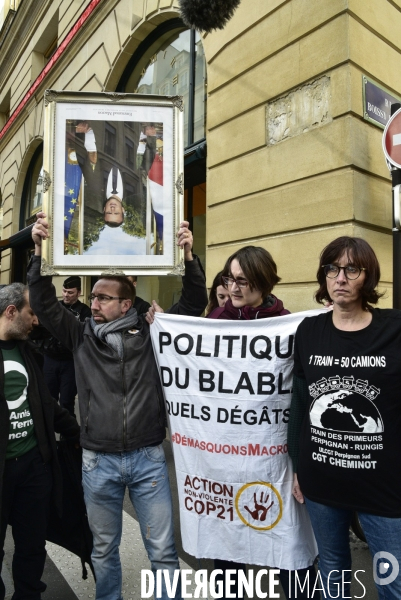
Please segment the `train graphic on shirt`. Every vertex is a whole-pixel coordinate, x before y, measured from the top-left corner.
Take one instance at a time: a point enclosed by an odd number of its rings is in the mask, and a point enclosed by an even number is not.
[[[352,376],[333,376],[328,378],[324,377],[309,386],[309,392],[313,400],[310,409],[310,424],[315,427],[336,431],[367,433],[381,433],[384,429],[382,417],[373,401],[381,393],[378,388],[369,384],[367,380],[356,379]]]

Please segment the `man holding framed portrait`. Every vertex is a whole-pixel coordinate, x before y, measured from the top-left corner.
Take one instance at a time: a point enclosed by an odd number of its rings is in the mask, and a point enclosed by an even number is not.
[[[41,242],[50,235],[45,213],[39,213],[31,234],[35,245],[35,255],[31,260],[28,275],[32,308],[47,329],[74,353],[81,423],[81,444],[83,448],[83,485],[89,521],[94,539],[92,559],[96,575],[96,600],[120,600],[122,580],[119,547],[121,536],[123,499],[127,488],[138,516],[144,543],[153,571],[164,569],[169,571],[171,582],[179,565],[174,541],[171,496],[162,443],[165,436],[166,417],[161,385],[152,347],[148,325],[144,316],[139,316],[132,307],[136,289],[126,277],[102,276],[94,286],[90,296],[92,317],[81,323],[59,305],[50,276],[40,276]],[[207,303],[207,296],[204,272],[197,257],[192,254],[192,235],[185,220],[177,232],[177,245],[184,250],[185,270],[182,296],[170,312],[199,317]],[[163,577],[161,598],[168,599]],[[180,585],[175,598],[181,598]]]

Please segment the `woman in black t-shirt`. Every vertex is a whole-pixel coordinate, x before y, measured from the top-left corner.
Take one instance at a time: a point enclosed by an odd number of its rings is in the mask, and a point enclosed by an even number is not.
[[[334,311],[304,319],[296,333],[293,395],[289,427],[289,452],[294,464],[294,481],[293,494],[298,501],[306,503],[318,545],[320,560],[320,572],[327,597],[350,598],[351,558],[349,543],[349,528],[353,511],[357,511],[374,560],[374,577],[380,599],[401,599],[401,579],[398,574],[401,557],[401,482],[395,471],[401,461],[401,413],[399,399],[401,384],[401,311],[371,308],[381,296],[376,289],[380,278],[380,268],[374,252],[367,242],[358,238],[340,237],[329,244],[322,252],[317,276],[319,288],[315,296],[318,302],[332,302]],[[353,582],[356,588],[364,595],[363,581],[360,576]]]

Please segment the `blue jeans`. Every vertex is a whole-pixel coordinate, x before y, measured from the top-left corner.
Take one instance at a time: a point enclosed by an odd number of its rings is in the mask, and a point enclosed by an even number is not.
[[[314,502],[306,498],[306,505],[311,521],[318,547],[319,555],[319,568],[327,598],[350,598],[350,584],[345,584],[342,593],[342,571],[349,571],[344,574],[344,581],[350,581],[352,576],[351,567],[351,555],[349,541],[349,531],[352,515],[352,511],[332,507]],[[379,552],[391,553],[401,566],[401,518],[389,518],[365,513],[357,511],[372,557]],[[393,582],[389,581],[394,572],[391,557],[386,556],[382,558],[376,557],[374,561],[374,571],[379,600],[399,600],[401,596],[401,575],[397,576]],[[388,562],[391,566],[391,570],[387,572],[388,566],[382,573],[379,566]],[[363,596],[363,587],[356,582],[357,588],[357,596]],[[386,579],[389,583],[385,584]]]
[[[125,489],[128,488],[131,501],[137,513],[143,540],[154,575],[158,569],[168,570],[172,583],[175,570],[179,568],[178,556],[175,548],[171,496],[167,469],[162,445],[141,448],[137,450],[119,453],[104,453],[83,449],[83,486],[88,517],[94,543],[92,559],[96,577],[96,600],[122,600],[122,576],[119,549],[122,532],[122,514]],[[169,598],[162,577],[162,600]],[[179,579],[175,598],[181,599],[181,583]]]

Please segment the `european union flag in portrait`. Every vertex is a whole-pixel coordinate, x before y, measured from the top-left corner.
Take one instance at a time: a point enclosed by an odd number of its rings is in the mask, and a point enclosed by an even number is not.
[[[65,170],[65,197],[64,220],[64,232],[65,240],[67,240],[70,232],[71,225],[76,209],[79,205],[79,196],[82,177],[82,171],[78,163],[75,149],[68,148],[66,153]]]

